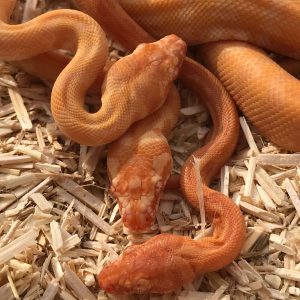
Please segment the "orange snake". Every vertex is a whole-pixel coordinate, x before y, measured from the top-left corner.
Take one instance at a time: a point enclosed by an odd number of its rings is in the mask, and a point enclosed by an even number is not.
[[[238,208],[229,198],[207,187],[209,183],[233,152],[238,135],[237,116],[233,105],[224,89],[212,74],[200,65],[186,58],[180,72],[180,80],[204,100],[211,113],[214,125],[210,141],[207,145],[193,154],[202,158],[201,171],[206,213],[214,226],[213,236],[194,241],[188,238],[164,234],[158,235],[143,244],[129,247],[118,260],[102,270],[99,276],[100,286],[107,291],[118,293],[163,293],[175,290],[194,279],[197,274],[218,270],[231,262],[239,253],[245,237],[244,221]],[[131,51],[141,42],[153,42],[152,38],[132,21],[123,11],[119,4],[150,33],[157,38],[173,33],[181,37],[190,44],[201,44],[213,41],[233,39],[246,41],[285,55],[300,59],[300,46],[297,40],[297,25],[300,21],[300,5],[293,1],[284,0],[280,2],[271,0],[249,1],[221,1],[171,0],[133,1],[127,0],[83,1],[75,0],[79,7],[96,19],[103,28]],[[0,58],[8,60],[26,59],[43,52],[61,48],[77,50],[75,56],[55,81],[51,100],[54,117],[62,131],[75,140],[85,144],[109,143],[120,137],[129,127],[131,123],[121,128],[101,116],[106,106],[102,104],[100,111],[93,115],[86,113],[82,107],[85,92],[104,67],[107,51],[103,33],[96,23],[82,13],[64,10],[49,13],[23,25],[12,26],[2,23],[0,27],[0,39],[1,43]],[[208,43],[200,48],[201,59],[213,70],[246,115],[261,132],[272,141],[290,150],[300,151],[299,103],[292,101],[297,94],[298,82],[283,71],[261,50],[242,42]],[[152,151],[152,144],[158,137],[148,133],[146,127],[154,121],[159,136],[170,131],[178,112],[176,90],[172,87],[164,105],[153,103],[142,106],[149,110],[142,116],[135,116],[134,122],[157,110],[152,115],[134,124],[124,136],[110,145],[108,165],[115,195],[131,186],[135,195],[144,179],[118,186],[122,179],[113,181],[120,171],[116,163],[124,164],[129,172],[133,172],[132,166],[126,166],[126,161],[119,163],[121,155],[119,145],[125,145],[137,152],[133,137],[145,134],[147,142],[143,155],[151,153],[156,157],[169,151],[164,146],[162,152]],[[181,177],[181,191],[192,206],[198,208],[195,179],[192,155],[183,166]],[[102,101],[107,97],[117,99],[114,77],[123,80],[128,77],[126,72],[129,65],[125,62],[118,68],[116,64],[104,82]],[[6,1],[2,0],[0,16],[5,22],[14,4],[14,0]],[[167,161],[166,168],[170,169],[168,156],[162,155],[155,164],[150,158],[144,159],[150,167]],[[160,190],[167,179],[166,170],[160,170],[158,178]],[[173,118],[171,122],[161,120],[171,108]],[[100,124],[104,126],[108,122],[106,133],[98,130]],[[167,78],[163,91],[167,90],[171,79]],[[158,130],[162,124],[167,126],[166,132]],[[126,74],[118,78],[120,69]],[[141,71],[142,62],[138,62],[137,67]],[[45,19],[45,27],[38,26]],[[158,192],[153,205],[157,205]],[[110,114],[114,117],[115,110],[110,110]],[[118,124],[124,122],[121,115]],[[155,180],[152,188],[158,188]],[[148,173],[139,171],[143,177]],[[150,71],[147,80],[153,76]],[[30,61],[34,66],[35,57]],[[112,82],[112,90],[107,83]],[[177,76],[174,70],[172,79]],[[58,69],[64,67],[64,61]],[[243,83],[239,78],[245,78]]]

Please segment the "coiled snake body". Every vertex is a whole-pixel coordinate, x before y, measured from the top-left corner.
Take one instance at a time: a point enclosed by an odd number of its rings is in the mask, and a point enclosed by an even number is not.
[[[83,13],[65,10],[48,13],[25,24],[13,26],[5,24],[12,9],[15,1],[0,0],[2,22],[0,28],[0,58],[8,60],[25,60],[17,62],[26,68],[30,62],[30,71],[43,77],[37,63],[38,59],[54,58],[54,65],[58,70],[49,73],[59,75],[54,84],[51,100],[52,111],[55,119],[62,131],[74,140],[84,144],[94,145],[113,142],[109,148],[108,166],[114,194],[118,197],[124,222],[134,230],[142,230],[152,223],[160,192],[168,178],[171,167],[171,160],[165,137],[174,125],[178,114],[178,95],[171,83],[176,77],[185,50],[182,41],[176,36],[169,36],[157,43],[139,47],[131,56],[113,65],[106,76],[102,88],[102,108],[95,114],[90,114],[83,110],[84,94],[104,67],[107,55],[106,41],[103,32],[97,23]],[[261,133],[272,141],[289,150],[300,151],[300,103],[296,102],[299,95],[299,83],[278,67],[262,50],[240,41],[245,41],[294,58],[300,58],[300,43],[297,37],[297,26],[300,22],[300,3],[292,0],[277,1],[273,0],[204,1],[158,0],[131,1],[127,0],[76,1],[78,6],[93,17],[107,31],[131,51],[140,43],[154,41],[150,34],[159,38],[173,33],[194,45],[223,40],[237,40],[241,42],[226,42],[206,44],[200,47],[201,60],[218,76],[232,97]],[[197,274],[217,270],[230,263],[240,252],[245,236],[244,220],[238,208],[230,199],[208,187],[209,183],[233,152],[238,136],[238,124],[236,111],[226,91],[216,78],[207,69],[186,57],[180,70],[179,79],[204,100],[210,110],[214,125],[210,141],[207,145],[193,154],[202,158],[201,169],[206,214],[214,226],[213,236],[194,241],[188,238],[165,234],[158,235],[142,245],[129,247],[118,260],[102,270],[99,276],[100,286],[107,291],[118,293],[163,293],[175,290],[194,279]],[[184,164],[180,180],[182,193],[193,207],[198,208],[195,173],[192,156]],[[36,59],[30,57],[59,48],[66,48],[77,52],[65,69],[66,60],[55,60],[55,54],[47,53]],[[142,29],[123,11],[122,7],[148,31]],[[122,98],[131,99],[123,105]],[[145,104],[140,105],[141,98],[145,98]]]

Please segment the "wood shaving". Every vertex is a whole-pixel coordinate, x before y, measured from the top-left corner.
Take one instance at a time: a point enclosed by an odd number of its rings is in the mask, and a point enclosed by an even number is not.
[[[188,236],[196,240],[212,234],[213,229],[185,201],[177,191],[166,191],[162,196],[156,222],[149,231],[139,235],[130,233],[122,224],[116,200],[108,193],[109,185],[106,170],[106,147],[92,147],[80,146],[66,138],[59,130],[52,119],[50,108],[50,87],[6,62],[0,62],[0,291],[1,299],[9,300],[62,299],[70,300],[79,299],[149,299],[154,300],[180,299],[191,300],[198,299],[244,300],[265,299],[300,299],[300,153],[287,153],[257,134],[243,115],[240,120],[243,135],[240,139],[235,155],[220,172],[220,178],[213,181],[213,188],[232,198],[240,207],[245,217],[247,236],[241,255],[231,264],[218,272],[203,274],[177,292],[165,295],[124,296],[120,297],[109,295],[100,290],[97,284],[97,274],[108,263],[116,259],[129,245],[141,243],[161,232]],[[181,116],[169,139],[174,159],[173,174],[180,174],[181,167],[189,155],[204,144],[210,125],[209,114],[190,91],[180,87],[182,102]],[[46,11],[61,8],[73,8],[71,1],[24,0],[19,2],[14,14],[14,22],[24,22]],[[117,60],[126,53],[118,43],[108,41],[112,60]],[[98,101],[88,96],[87,103],[92,106]],[[199,200],[202,194],[199,188]]]
[[[204,202],[204,198],[202,188],[202,180],[200,172],[201,160],[202,159],[196,158],[194,156],[194,168],[196,176],[197,182],[197,196],[199,204],[200,218],[201,228],[202,234],[204,233],[206,225],[205,213]]]

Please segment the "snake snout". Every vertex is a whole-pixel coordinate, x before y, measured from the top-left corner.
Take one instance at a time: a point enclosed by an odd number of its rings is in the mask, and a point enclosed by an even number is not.
[[[164,65],[167,70],[172,68],[171,77],[173,81],[178,75],[178,70],[181,66],[186,54],[187,47],[185,42],[180,38],[173,34],[165,37],[153,43],[143,44],[139,45],[134,52],[135,54],[140,53],[146,53],[149,55],[145,56],[147,62],[148,59],[148,63],[154,65]]]
[[[137,199],[126,197],[119,197],[118,199],[123,222],[128,229],[133,232],[137,232],[146,231],[154,223],[156,214],[156,210],[158,203],[158,196],[151,194],[146,196],[141,196]]]
[[[155,217],[155,213],[153,212],[140,213],[139,211],[132,214],[123,214],[123,217],[122,217],[124,225],[128,228],[133,232],[142,232],[147,230],[154,222]]]
[[[180,38],[174,34],[172,34],[162,38],[160,41],[156,42],[161,44],[159,45],[163,48],[165,48],[172,53],[177,57],[183,58],[185,55],[187,47],[185,42]]]
[[[129,166],[128,169],[124,168],[120,174],[112,180],[111,190],[113,195],[117,198],[119,206],[119,210],[124,224],[131,232],[140,232],[148,230],[154,223],[161,193],[165,185],[165,179],[163,180],[161,176],[156,173],[152,170],[153,166],[151,166],[150,170],[144,166],[138,166],[134,164]],[[165,165],[170,166],[169,161],[163,155],[156,164],[159,163],[159,167],[155,165],[154,171],[161,173],[160,168]],[[156,170],[157,167],[160,170]]]
[[[184,283],[191,282],[195,275],[194,267],[187,258],[190,254],[183,249],[182,238],[168,234],[161,234],[139,245],[133,245],[128,247],[119,258],[112,263],[104,267],[98,276],[99,284],[103,290],[113,293],[134,293],[138,294],[153,293],[164,293],[174,291],[182,286]],[[182,249],[184,250],[181,256]]]
[[[108,265],[104,267],[98,276],[98,281],[101,288],[107,292],[115,294],[126,293],[124,294],[135,292],[133,293],[139,294],[146,293],[150,291],[152,286],[152,282],[151,277],[153,276],[151,271],[150,277],[144,269],[144,266],[149,264],[148,260],[143,259],[144,249],[138,245],[134,245],[127,248],[123,254],[115,261]]]

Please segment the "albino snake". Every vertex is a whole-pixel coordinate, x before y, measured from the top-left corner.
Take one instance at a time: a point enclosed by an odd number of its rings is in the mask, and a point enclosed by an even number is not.
[[[261,50],[244,42],[248,42],[284,55],[300,58],[300,43],[297,37],[297,30],[300,23],[300,2],[289,0],[261,0],[213,1],[149,0],[138,1],[126,0],[75,0],[79,7],[93,17],[112,36],[131,51],[142,42],[153,42],[151,35],[160,38],[170,34],[176,34],[189,44],[194,45],[223,40],[240,40],[235,42],[208,43],[199,48],[201,60],[216,74],[229,93],[207,69],[186,57],[178,74],[181,81],[203,99],[210,111],[214,126],[209,143],[192,155],[201,157],[201,171],[206,213],[214,226],[213,236],[194,241],[189,238],[166,234],[161,234],[140,245],[129,247],[118,260],[102,270],[99,276],[100,286],[107,291],[118,293],[163,293],[175,290],[194,279],[197,274],[218,270],[231,262],[239,254],[245,238],[245,228],[243,218],[238,208],[230,199],[208,187],[209,183],[232,154],[238,137],[238,124],[236,111],[228,93],[260,132],[273,142],[289,150],[300,151],[300,102],[296,102],[300,92],[299,82],[280,68]],[[0,16],[4,22],[0,25],[0,58],[7,60],[24,60],[17,63],[46,80],[59,74],[54,84],[51,101],[53,115],[61,130],[72,139],[83,144],[94,145],[109,143],[108,168],[113,193],[118,197],[125,224],[138,231],[150,225],[153,220],[160,193],[170,174],[171,160],[165,137],[175,124],[179,108],[177,91],[170,83],[176,78],[185,50],[184,43],[175,36],[170,36],[154,45],[141,46],[128,58],[124,58],[111,67],[102,86],[102,106],[98,113],[90,114],[83,109],[84,96],[88,88],[101,74],[107,60],[107,48],[104,33],[95,21],[80,12],[64,10],[47,13],[25,24],[13,26],[5,24],[14,5],[14,0],[0,0],[1,7]],[[193,207],[198,208],[198,200],[196,194],[196,177],[191,156],[186,162],[182,170],[180,182],[183,195]],[[50,52],[31,59],[38,54],[63,47],[77,53],[66,67],[68,60]],[[53,69],[48,77],[43,77],[43,70],[39,69],[39,61],[45,61],[53,57]],[[123,10],[121,6],[147,31],[143,31]],[[155,65],[154,72],[148,65]],[[170,41],[178,44],[173,47]]]

